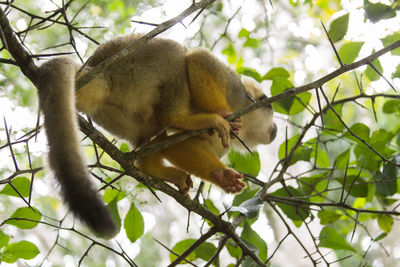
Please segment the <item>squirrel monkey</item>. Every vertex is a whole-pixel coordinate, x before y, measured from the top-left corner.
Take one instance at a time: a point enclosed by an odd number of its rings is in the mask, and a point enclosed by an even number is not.
[[[227,192],[240,192],[244,187],[242,175],[224,165],[218,158],[224,154],[231,143],[230,136],[231,127],[239,134],[248,145],[266,144],[272,141],[276,133],[276,127],[272,120],[272,107],[261,108],[242,117],[242,121],[227,122],[224,117],[250,104],[249,94],[254,99],[265,97],[255,84],[250,81],[242,83],[235,72],[219,61],[206,50],[202,49],[189,50],[174,41],[155,37],[134,51],[132,55],[113,65],[80,89],[75,92],[75,80],[79,67],[76,63],[66,57],[51,59],[39,68],[38,79],[39,103],[44,115],[44,121],[49,147],[49,162],[61,186],[64,198],[75,215],[80,218],[99,236],[109,238],[116,234],[116,228],[106,206],[96,192],[89,180],[89,174],[79,149],[78,130],[75,108],[91,117],[94,121],[112,134],[128,141],[134,147],[150,139],[167,127],[180,130],[213,129],[219,134],[213,135],[205,134],[191,138],[163,150],[152,153],[138,160],[137,165],[145,172],[175,184],[183,194],[187,193],[192,184],[189,174],[194,174],[221,187]],[[140,37],[140,35],[128,35],[107,42],[99,47],[78,75],[82,75],[101,62],[126,47]],[[164,159],[169,161],[175,166],[165,166]]]

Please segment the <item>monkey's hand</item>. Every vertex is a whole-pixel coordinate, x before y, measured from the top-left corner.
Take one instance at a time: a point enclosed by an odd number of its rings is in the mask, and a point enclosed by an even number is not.
[[[230,123],[227,122],[224,118],[220,116],[216,116],[215,118],[214,125],[216,126],[212,127],[217,131],[218,135],[221,139],[221,140],[223,147],[228,147],[230,143],[230,132],[231,128]]]
[[[220,111],[216,113],[223,117],[225,121],[217,120],[216,124],[218,125],[215,128],[218,133],[219,137],[221,138],[222,144],[224,147],[228,147],[230,143],[230,138],[234,138],[234,134],[230,132],[233,131],[237,136],[239,133],[239,131],[242,126],[241,118],[237,118],[232,121],[228,122],[226,120],[225,118],[232,114],[231,112],[225,111]],[[226,122],[229,126],[229,130],[227,131],[228,130]],[[227,132],[230,134],[227,135]]]
[[[239,130],[241,129],[242,125],[241,119],[239,118],[234,119],[233,121],[229,122],[231,128],[233,132],[237,135],[239,134]],[[236,137],[231,133],[230,137],[232,138]]]
[[[230,168],[226,168],[224,169],[218,169],[214,170],[211,172],[211,176],[214,180],[215,183],[222,188],[225,192],[230,193],[238,193],[242,191],[245,187],[247,185],[242,181],[243,175]]]

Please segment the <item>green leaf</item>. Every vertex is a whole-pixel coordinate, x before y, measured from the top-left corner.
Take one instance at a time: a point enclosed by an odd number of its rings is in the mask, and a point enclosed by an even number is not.
[[[324,168],[328,168],[330,165],[329,157],[326,151],[319,149],[317,152],[316,164],[320,167]],[[315,151],[312,151],[310,158],[314,158],[315,156]]]
[[[261,43],[261,40],[259,39],[252,38],[248,38],[244,44],[243,45],[244,47],[248,47],[255,48],[259,47]]]
[[[344,188],[346,192],[355,197],[367,197],[368,195],[368,186],[364,179],[355,175],[347,175],[346,178],[346,184],[344,185],[344,177],[337,178],[337,179],[342,186],[344,186]]]
[[[250,77],[254,79],[259,82],[263,81],[261,76],[256,70],[246,67],[241,67],[237,69],[237,73],[243,75]]]
[[[186,239],[181,241],[180,241],[177,243],[175,245],[172,249],[172,251],[179,255],[180,255],[184,252],[196,242],[196,239]],[[192,261],[196,259],[196,255],[194,250],[193,252],[190,253],[185,259],[189,261]],[[173,262],[177,257],[174,253],[170,253],[170,261]]]
[[[311,149],[307,148],[308,147],[299,146],[295,151],[292,158],[290,162],[290,165],[292,165],[299,161],[309,161],[311,156]],[[283,159],[286,157],[284,156],[288,156],[291,150],[293,148],[297,141],[300,136],[299,134],[292,137],[286,142],[286,141],[281,144],[279,148],[278,153],[279,159]],[[286,155],[286,151],[287,151],[288,155]]]
[[[245,201],[239,206],[232,206],[230,210],[233,211],[237,211],[241,213],[247,217],[248,218],[253,218],[257,216],[260,209],[263,205],[263,201],[260,199],[261,198],[257,196]]]
[[[343,130],[344,128],[343,124],[340,121],[337,116],[332,110],[333,109],[329,108],[322,115],[324,123],[324,127],[328,129]],[[342,112],[343,104],[339,104],[341,105],[336,105],[332,108],[340,115],[338,116],[342,116]]]
[[[208,242],[204,242],[197,248],[194,251],[197,257],[202,259],[206,261],[210,260],[211,258],[215,253],[217,249],[214,244]]]
[[[369,142],[371,146],[381,153],[385,153],[386,148],[388,147],[394,135],[392,134],[394,133],[389,132],[384,129],[377,129],[379,130],[373,132],[370,138]]]
[[[285,214],[289,218],[294,221],[302,221],[308,217],[310,213],[310,211],[307,205],[300,206],[294,205],[284,204],[278,201],[276,201],[276,202],[278,206]],[[301,193],[291,186],[287,186],[287,188],[281,188],[274,192],[269,195],[283,197],[285,198],[298,197],[304,197],[300,200],[308,201],[308,198],[305,198]],[[287,189],[290,193],[290,196],[287,191]]]
[[[241,38],[248,38],[250,37],[250,33],[247,29],[243,28],[242,28],[238,34],[238,37]]]
[[[212,243],[206,242],[204,243],[203,243],[186,257],[185,259],[189,261],[192,261],[198,258],[200,258],[206,261],[210,260],[211,258],[215,253],[217,249]],[[179,255],[183,253],[194,244],[197,240],[195,239],[187,239],[180,241],[174,245],[176,246],[172,247],[172,251]],[[174,253],[170,253],[170,262],[174,261],[177,257]]]
[[[367,0],[364,0],[364,3],[365,15],[370,21],[374,23],[384,19],[387,19],[392,18],[396,16],[396,11],[389,6],[381,3],[372,3]]]
[[[308,105],[310,101],[311,97],[311,93],[305,92],[295,96],[291,96],[275,102],[271,104],[273,105],[274,111],[287,115],[294,115],[299,113],[303,111]],[[273,81],[270,89],[272,96],[282,93],[287,90],[293,88],[293,85],[286,77],[278,75],[273,77],[272,80]]]
[[[384,214],[380,214],[377,219],[378,224],[379,226],[384,232],[389,233],[391,231],[394,221],[392,217],[388,215]]]
[[[363,144],[362,143],[358,143],[354,149],[354,153],[356,157],[356,162],[357,166],[370,171],[375,172],[378,167],[379,163],[379,161],[376,154],[374,153]]]
[[[373,240],[376,242],[377,242],[385,238],[388,234],[385,232],[383,233],[382,233],[377,237]]]
[[[362,123],[354,123],[350,128],[350,130],[362,139],[367,140],[369,140],[368,139],[370,135],[370,130],[368,126]],[[359,139],[358,139],[352,135],[349,131],[346,131],[346,132],[344,135],[345,138],[358,142],[359,142]]]
[[[8,263],[12,263],[21,258],[21,259],[25,259],[27,260],[35,258],[40,252],[38,248],[33,243],[26,241],[21,241],[19,242],[10,244],[4,248],[2,252],[2,256],[1,260]]]
[[[242,252],[239,246],[234,242],[229,239],[226,245],[225,246],[228,250],[229,254],[234,258],[238,259],[242,256]]]
[[[350,159],[350,149],[348,149],[346,150],[336,157],[335,161],[335,165],[338,169],[342,169],[342,170],[346,169],[346,165],[347,165]]]
[[[246,243],[250,243],[251,244],[256,248],[258,249],[258,254],[257,254],[262,261],[266,261],[267,257],[267,245],[263,239],[258,235],[258,233],[253,230],[247,222],[245,222],[241,236],[241,237]]]
[[[313,202],[319,202],[321,203],[325,201],[328,193],[326,190],[328,185],[328,179],[323,179],[323,180],[317,183],[315,187],[315,193],[319,195],[317,195],[310,197],[310,201]]]
[[[207,208],[209,210],[216,215],[219,215],[220,213],[216,206],[214,204],[211,199],[206,199],[204,202],[204,204]]]
[[[386,113],[400,113],[400,101],[398,100],[390,99],[385,102],[383,106],[383,112]]]
[[[36,211],[34,211],[29,207],[22,207],[24,208],[19,208],[9,217],[12,218],[18,218],[29,219],[27,220],[11,220],[7,221],[7,224],[13,225],[21,229],[31,229],[37,226],[38,222],[35,221],[41,221],[41,215],[39,211],[37,209],[33,208]],[[28,221],[30,220],[35,220],[33,221]]]
[[[115,190],[117,189],[107,188],[104,193],[103,198],[103,199],[106,203],[110,203],[111,201],[115,200],[118,202],[124,198],[125,198],[126,195],[125,194],[123,191]]]
[[[330,36],[332,41],[335,42],[339,41],[340,40],[344,37],[347,32],[349,20],[349,15],[348,13],[344,15],[341,15],[343,16],[337,18],[331,22],[329,31],[328,32],[329,36]]]
[[[320,218],[320,222],[323,226],[324,225],[330,224],[338,220],[341,216],[341,214],[335,211],[329,210],[323,210],[318,212],[318,217]]]
[[[341,59],[344,64],[348,64],[353,63],[358,56],[359,53],[364,43],[365,42],[348,42],[350,43],[345,43],[339,50],[338,52]]]
[[[120,151],[124,153],[126,153],[130,152],[129,145],[126,143],[122,143],[120,146]]]
[[[326,226],[321,230],[319,238],[320,242],[318,246],[321,247],[329,248],[335,250],[347,250],[351,251],[356,252],[356,250],[346,242],[346,240],[334,229]]]
[[[397,191],[397,176],[398,168],[394,165],[390,163],[386,163],[383,168],[383,172],[377,171],[377,172],[374,178],[375,178],[376,184],[376,194],[382,196],[389,196],[394,195]]]
[[[396,33],[387,36],[381,39],[382,44],[386,47],[387,46],[400,40],[400,32],[396,32]],[[391,51],[392,56],[393,55],[400,56],[400,47]],[[400,69],[400,65],[398,66],[397,67],[398,72],[400,72],[399,67]]]
[[[286,78],[286,79],[290,77],[290,75],[288,71],[286,69],[278,67],[279,68],[273,68],[266,73],[263,77],[263,80],[271,80],[277,77]]]
[[[288,89],[293,88],[293,84],[286,78],[281,76],[277,76],[272,79],[273,82],[272,85],[270,89],[273,96],[281,93]]]
[[[30,181],[28,178],[24,177],[16,177],[10,182],[23,197],[27,197],[29,196],[30,188]],[[20,197],[20,195],[8,184],[6,184],[4,188],[0,191],[0,194],[2,194],[16,197]]]
[[[376,81],[380,79],[381,77],[369,64],[367,68],[365,71],[366,76],[367,76],[370,81]],[[381,73],[383,73],[383,68],[379,60],[380,59],[376,59],[372,61],[372,65]],[[375,52],[374,50],[373,52]]]
[[[235,195],[235,196],[232,202],[232,206],[238,206],[240,205],[247,200],[248,200],[254,197],[254,196],[258,191],[258,189],[250,190],[252,189],[246,188],[242,193]]]
[[[110,210],[111,216],[119,232],[121,228],[121,218],[119,214],[118,207],[117,202],[118,204],[118,199],[117,197],[115,198],[107,204],[108,209]]]
[[[299,184],[303,195],[311,195],[314,191],[317,184],[321,181],[326,180],[325,174],[320,174],[322,175],[317,175],[310,177],[303,177],[298,179]]]
[[[223,54],[227,56],[228,63],[231,64],[235,63],[237,60],[237,53],[232,43],[228,43],[230,44],[222,51],[222,55]]]
[[[127,236],[131,242],[135,242],[138,238],[142,236],[144,232],[144,220],[141,214],[134,204],[133,202],[125,218],[124,223],[124,228],[127,235]]]
[[[392,73],[392,77],[393,79],[396,78],[400,78],[400,64],[398,65],[397,66],[395,72]]]
[[[248,153],[244,154],[234,150],[231,150],[228,155],[229,163],[230,166],[240,172],[241,172],[252,175],[253,176],[257,176],[260,170],[261,166],[260,162],[259,153],[255,151],[252,156],[250,153]]]
[[[0,232],[0,249],[8,244],[9,240],[10,239],[8,235],[4,234],[1,230]]]

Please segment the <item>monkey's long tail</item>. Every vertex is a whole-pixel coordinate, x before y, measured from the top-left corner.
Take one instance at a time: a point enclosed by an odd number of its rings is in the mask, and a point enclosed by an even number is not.
[[[80,150],[80,143],[78,137],[78,125],[75,107],[75,74],[78,69],[78,65],[68,58],[56,58],[47,62],[40,67],[38,76],[39,88],[39,96],[40,106],[44,116],[44,121],[49,147],[49,163],[60,185],[64,199],[73,213],[83,221],[99,236],[106,238],[110,238],[117,233],[117,229],[113,221],[109,211],[95,190],[89,179],[89,173],[83,157]]]

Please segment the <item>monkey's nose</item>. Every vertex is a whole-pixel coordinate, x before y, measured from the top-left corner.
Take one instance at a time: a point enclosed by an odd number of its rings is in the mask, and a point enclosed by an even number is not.
[[[275,123],[273,123],[273,124],[270,135],[269,141],[270,143],[274,140],[277,135],[277,127]]]

